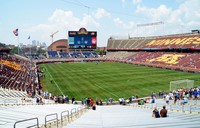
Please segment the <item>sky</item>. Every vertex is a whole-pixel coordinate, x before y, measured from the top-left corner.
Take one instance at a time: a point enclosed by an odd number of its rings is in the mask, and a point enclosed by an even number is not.
[[[195,29],[200,29],[200,0],[1,0],[0,9],[0,42],[7,44],[11,44],[18,45],[18,39],[13,33],[14,29],[18,28],[19,32],[19,43],[30,44],[32,40],[36,40],[40,42],[45,42],[49,46],[52,42],[51,34],[58,31],[54,36],[53,40],[64,39],[68,39],[68,31],[78,31],[80,27],[85,27],[89,31],[97,31],[97,43],[98,47],[108,46],[107,44],[109,37],[122,38],[148,36],[168,35],[171,34],[188,33]],[[28,39],[29,35],[31,39]]]

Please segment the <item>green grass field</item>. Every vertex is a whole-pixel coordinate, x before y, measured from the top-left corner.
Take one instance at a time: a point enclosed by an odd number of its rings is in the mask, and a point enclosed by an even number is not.
[[[115,63],[101,62],[97,64],[94,62],[90,62],[86,63],[65,63],[47,64],[43,64],[39,66],[46,68],[45,74],[45,78],[42,78],[43,89],[50,92],[55,95],[63,95],[61,94],[67,95],[70,97],[74,96],[78,100],[79,100],[85,97],[99,98],[109,98],[111,97],[117,101],[119,97],[123,97],[127,98],[133,95],[135,96],[138,95],[139,97],[150,96],[152,92],[167,91],[169,90],[169,85],[170,81],[178,80],[187,79],[195,80],[195,85],[200,85],[200,75],[198,74],[169,70],[142,66],[126,64],[119,63]],[[53,79],[53,83],[49,82]]]

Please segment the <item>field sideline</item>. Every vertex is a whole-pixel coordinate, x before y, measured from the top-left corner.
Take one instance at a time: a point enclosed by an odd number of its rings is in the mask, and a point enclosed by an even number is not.
[[[112,97],[113,99],[118,100],[118,98],[123,97],[127,98],[129,97],[138,95],[139,97],[150,96],[153,91],[155,92],[164,91],[162,90],[169,91],[169,85],[170,81],[185,79],[195,80],[195,85],[200,85],[199,79],[200,75],[198,74],[176,71],[149,67],[134,65],[120,63],[108,62],[99,62],[98,64],[95,62],[84,62],[82,63],[65,63],[45,64],[41,64],[40,67],[46,68],[45,74],[45,78],[42,78],[43,89],[50,92],[55,95],[67,95],[70,97],[74,96],[78,101],[85,97],[91,97],[95,99],[96,97],[104,99]],[[53,83],[49,82],[53,79]]]

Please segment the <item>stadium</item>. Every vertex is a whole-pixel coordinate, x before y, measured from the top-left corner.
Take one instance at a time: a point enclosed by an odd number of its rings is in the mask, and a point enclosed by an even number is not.
[[[200,124],[200,57],[200,30],[194,29],[186,33],[164,34],[157,36],[130,36],[126,37],[118,36],[110,36],[107,40],[106,46],[102,48],[98,48],[98,36],[102,32],[81,27],[78,29],[69,29],[67,39],[60,38],[54,41],[54,37],[59,31],[54,32],[50,36],[52,40],[50,44],[46,49],[38,48],[38,46],[22,46],[12,47],[8,44],[0,43],[0,98],[0,128],[79,128],[132,128],[136,127],[140,128],[161,127],[189,127],[198,128]],[[139,27],[159,24],[164,22],[154,22],[156,23],[140,24]],[[12,33],[19,39],[19,32],[16,28]],[[163,115],[162,111],[166,109],[168,112]],[[82,3],[75,3],[80,5],[83,6]]]
[[[162,105],[163,101],[160,101],[156,104],[150,104],[152,92],[157,94],[161,98],[165,92],[173,91],[184,88],[191,90],[195,85],[199,85],[199,61],[200,55],[199,53],[200,33],[187,33],[185,34],[168,35],[166,36],[152,37],[121,39],[108,38],[107,51],[106,56],[100,57],[92,50],[88,49],[73,49],[53,51],[46,51],[47,57],[44,59],[35,54],[25,57],[17,55],[9,55],[9,48],[1,48],[1,94],[2,106],[13,106],[9,109],[16,107],[20,110],[20,105],[29,105],[28,108],[38,104],[44,104],[43,109],[53,104],[69,104],[74,97],[76,99],[74,104],[81,104],[84,100],[83,99],[87,97],[102,103],[103,106],[113,104],[119,104],[118,98],[119,99],[123,98],[124,103],[122,104],[136,107],[137,109],[141,107],[146,108],[151,108],[155,105]],[[189,104],[180,109],[178,105],[171,105],[169,106],[172,112],[177,111],[192,113],[199,113],[199,101],[192,100],[194,89],[191,93],[191,99]],[[79,106],[70,114],[63,116],[63,121],[67,117],[76,118],[76,116],[85,111],[84,109]],[[136,103],[142,99],[146,100],[147,104],[138,107]],[[177,81],[178,84],[169,89],[171,81]],[[51,127],[52,123],[44,122],[46,123],[39,127]],[[50,122],[56,122],[55,115],[51,115]],[[55,44],[57,41],[50,46],[55,45],[61,49],[63,44]],[[191,85],[186,82],[190,80],[193,80]],[[43,101],[36,101],[37,98],[40,99],[44,98]],[[53,105],[52,108],[57,106],[60,110],[60,105]],[[57,125],[60,126],[59,121],[61,120],[57,119]],[[131,96],[135,96],[136,98],[132,100]],[[185,81],[179,83],[180,79]],[[9,118],[13,118],[11,113]],[[70,101],[67,101],[67,96]],[[172,109],[173,106],[175,110]],[[157,125],[162,125],[162,123]]]

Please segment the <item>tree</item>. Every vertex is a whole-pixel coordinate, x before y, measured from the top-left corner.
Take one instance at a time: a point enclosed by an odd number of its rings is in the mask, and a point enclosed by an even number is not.
[[[18,47],[14,47],[10,52],[12,54],[18,54]]]

